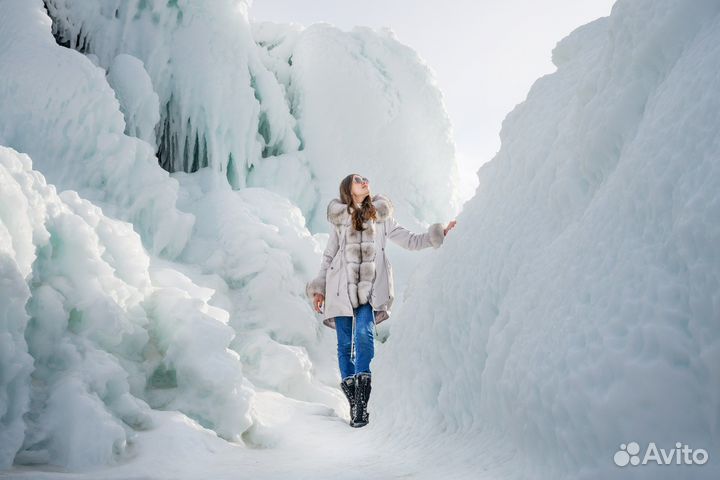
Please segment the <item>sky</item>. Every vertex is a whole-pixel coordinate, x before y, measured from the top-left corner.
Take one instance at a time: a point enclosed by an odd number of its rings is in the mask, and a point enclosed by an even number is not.
[[[536,79],[555,70],[551,60],[551,52],[556,43],[576,28],[597,18],[609,15],[614,0],[449,0],[442,2],[423,0],[254,0],[249,15],[256,21],[290,22],[306,25],[324,21],[347,31],[358,25],[390,28],[401,42],[414,48],[434,72],[452,124],[462,179],[461,197],[464,201],[474,193],[477,180],[474,174],[483,162],[490,161],[500,147],[499,134],[502,120],[518,103],[522,102]]]

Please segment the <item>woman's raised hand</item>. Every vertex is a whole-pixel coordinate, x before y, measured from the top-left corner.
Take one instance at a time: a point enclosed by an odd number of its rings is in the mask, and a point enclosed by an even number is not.
[[[455,221],[457,220],[454,220],[450,221],[446,228],[444,230],[444,235],[446,236],[449,231],[453,228],[454,228],[457,222]]]
[[[314,294],[313,302],[313,306],[314,310],[318,313],[322,313],[322,308],[324,305],[325,296],[319,293],[315,293],[317,294]]]

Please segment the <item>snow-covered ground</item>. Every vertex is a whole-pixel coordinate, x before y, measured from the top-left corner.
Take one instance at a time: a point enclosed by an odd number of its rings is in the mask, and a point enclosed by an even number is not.
[[[439,251],[391,252],[399,286],[392,318],[381,326],[373,368],[370,426],[350,429],[336,365],[334,332],[321,325],[304,296],[304,283],[315,275],[328,231],[323,212],[341,177],[355,170],[371,178],[373,191],[392,197],[400,223],[417,232],[431,222],[450,220],[461,204],[450,124],[429,67],[389,32],[359,28],[347,33],[328,25],[249,24],[243,1],[1,0],[0,9],[0,389],[0,478],[679,478],[716,478],[720,472],[720,255],[720,4],[713,0],[619,0],[610,16],[578,28],[552,51],[557,71],[540,79],[503,123],[501,152],[478,171],[479,186]],[[710,452],[707,465],[615,466],[612,456],[630,441],[672,450],[677,442]]]

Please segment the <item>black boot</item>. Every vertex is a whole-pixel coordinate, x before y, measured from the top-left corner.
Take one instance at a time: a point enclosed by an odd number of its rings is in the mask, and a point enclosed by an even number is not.
[[[351,424],[354,427],[361,427],[367,425],[369,421],[369,414],[367,410],[367,407],[371,390],[371,373],[361,373],[356,375],[355,406],[355,410]]]
[[[341,381],[340,385],[343,392],[348,400],[350,408],[350,414],[351,424],[355,414],[355,400],[356,382],[355,377],[350,376]]]

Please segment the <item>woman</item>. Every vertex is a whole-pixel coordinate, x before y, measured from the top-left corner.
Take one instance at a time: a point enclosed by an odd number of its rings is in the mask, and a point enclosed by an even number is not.
[[[371,389],[370,363],[374,355],[374,325],[388,318],[394,297],[392,268],[385,254],[386,239],[390,240],[411,251],[431,247],[437,248],[443,243],[444,237],[457,223],[452,220],[445,229],[440,223],[432,224],[426,233],[414,234],[397,224],[393,216],[393,206],[389,199],[379,194],[371,197],[368,179],[352,173],[343,179],[339,187],[340,198],[331,200],[327,209],[327,217],[332,226],[318,276],[306,285],[307,296],[312,299],[315,311],[324,315],[323,323],[337,331],[339,368],[342,380],[340,385],[350,404],[351,426],[362,427],[368,423],[367,404]]]

